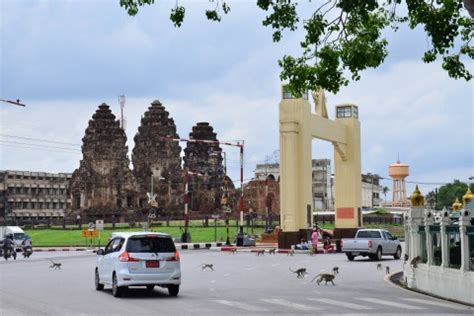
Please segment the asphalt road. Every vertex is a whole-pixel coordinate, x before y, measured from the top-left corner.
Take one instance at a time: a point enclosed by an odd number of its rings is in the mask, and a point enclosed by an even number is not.
[[[386,265],[390,266],[392,272],[401,270],[402,260],[383,259],[384,271],[377,271],[375,262],[361,259],[350,263],[343,254],[310,255],[296,255],[292,257],[283,254],[259,256],[253,253],[239,253],[235,254],[198,250],[181,252],[183,279],[179,297],[173,298],[169,297],[166,289],[157,288],[151,293],[141,288],[130,289],[126,297],[118,299],[113,297],[109,289],[99,292],[94,289],[93,274],[95,263],[95,253],[35,253],[31,259],[27,260],[21,258],[15,262],[0,262],[0,315],[127,315],[131,314],[206,315],[274,314],[287,315],[297,314],[326,315],[440,315],[462,314],[473,315],[474,310],[469,307],[436,299],[398,288],[384,281]],[[329,272],[334,266],[338,266],[340,271],[335,280],[335,285],[317,285],[311,281],[315,275],[324,270]],[[303,279],[298,279],[289,270],[290,266],[293,270],[305,266],[310,274]],[[62,270],[50,270],[48,257],[63,264]],[[213,263],[215,271],[201,271],[199,266],[203,263]]]

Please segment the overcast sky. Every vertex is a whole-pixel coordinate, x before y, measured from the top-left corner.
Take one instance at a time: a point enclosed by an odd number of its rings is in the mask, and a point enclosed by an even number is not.
[[[26,109],[0,103],[1,134],[0,139],[0,169],[26,170],[56,172],[71,172],[79,166],[81,140],[88,121],[102,102],[109,104],[116,115],[120,113],[116,96],[125,93],[128,143],[130,152],[141,116],[154,99],[159,99],[175,119],[180,137],[187,137],[195,122],[206,121],[213,126],[220,140],[245,139],[245,178],[251,178],[257,162],[261,162],[278,147],[278,109],[280,82],[277,60],[285,54],[299,53],[300,31],[284,33],[282,43],[272,43],[271,30],[260,25],[265,14],[251,1],[229,1],[232,10],[219,24],[207,21],[203,12],[212,5],[207,1],[181,1],[186,7],[186,19],[179,30],[169,20],[169,13],[175,1],[161,1],[150,7],[143,8],[136,17],[131,17],[114,1],[15,1],[1,0],[1,56],[0,99],[20,99],[27,104]],[[426,36],[420,31],[403,28],[396,34],[386,33],[390,42],[389,55],[381,68],[364,72],[360,81],[351,83],[336,95],[328,94],[328,109],[332,118],[335,105],[346,102],[358,104],[362,129],[362,170],[388,177],[387,168],[399,158],[410,165],[410,180],[422,182],[448,182],[458,178],[464,181],[474,174],[473,84],[450,79],[438,63],[423,64],[420,59],[427,46]],[[313,158],[333,158],[332,145],[320,141],[313,141]],[[230,175],[237,181],[238,151],[234,148],[225,148],[228,154]],[[47,143],[9,137],[5,135],[52,140],[76,145]],[[312,12],[303,6],[300,10],[303,18]],[[25,143],[42,145],[41,149],[27,148]],[[434,185],[421,185],[422,191],[430,191]],[[68,151],[60,150],[65,147],[73,149]],[[472,63],[467,66],[474,71]]]

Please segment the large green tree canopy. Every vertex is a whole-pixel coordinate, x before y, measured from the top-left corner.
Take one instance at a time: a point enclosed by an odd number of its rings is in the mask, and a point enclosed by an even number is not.
[[[468,184],[455,179],[452,183],[449,183],[440,187],[437,193],[434,191],[429,192],[426,197],[426,200],[429,205],[433,207],[437,206],[437,209],[441,209],[445,207],[449,209],[455,201],[456,197],[462,204],[462,199],[468,188]],[[474,183],[469,185],[471,191],[474,192]]]
[[[382,63],[387,55],[387,40],[381,35],[384,28],[391,27],[395,32],[403,22],[408,24],[410,28],[423,27],[431,43],[429,48],[422,57],[423,62],[430,63],[441,57],[443,67],[452,78],[469,80],[473,77],[462,61],[473,59],[474,49],[470,44],[474,31],[474,20],[468,16],[461,0],[404,0],[407,10],[399,10],[402,0],[307,0],[315,8],[305,16],[297,13],[298,0],[256,0],[256,6],[268,13],[262,24],[273,29],[273,42],[279,42],[285,30],[293,31],[302,25],[306,34],[301,42],[302,54],[298,56],[283,56],[279,63],[282,69],[280,76],[282,80],[288,80],[290,90],[296,95],[320,87],[336,94],[342,86],[346,86],[349,82],[348,73],[352,80],[359,80],[361,71],[370,68],[376,68]],[[210,7],[204,13],[208,20],[219,22],[224,14],[228,14],[231,8],[227,0],[210,0]],[[129,15],[136,15],[140,7],[153,4],[155,0],[120,0],[120,5],[126,9]],[[176,6],[171,10],[170,19],[176,27],[181,27],[185,17],[185,8],[176,0]]]

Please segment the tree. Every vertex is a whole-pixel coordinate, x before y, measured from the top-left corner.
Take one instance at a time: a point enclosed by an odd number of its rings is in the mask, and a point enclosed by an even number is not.
[[[385,204],[386,202],[386,196],[389,190],[390,189],[386,186],[384,186],[382,190],[383,193],[385,197]]]
[[[437,58],[443,58],[442,66],[452,78],[469,80],[473,77],[462,61],[464,54],[469,60],[474,58],[474,49],[470,44],[474,31],[474,21],[464,13],[462,0],[326,0],[310,0],[310,5],[315,4],[308,17],[297,13],[298,0],[256,0],[257,7],[269,13],[261,23],[273,29],[273,42],[280,42],[284,30],[295,31],[300,25],[301,20],[306,35],[300,44],[303,51],[302,55],[295,57],[286,55],[278,61],[281,68],[280,79],[289,81],[289,89],[296,97],[307,91],[319,87],[334,93],[350,82],[346,74],[349,73],[352,80],[360,80],[361,72],[368,68],[375,68],[382,64],[387,54],[387,40],[381,35],[384,28],[391,27],[395,32],[403,22],[413,29],[418,26],[423,27],[431,44],[421,59],[426,63],[434,62]],[[226,0],[209,0],[212,7],[204,12],[208,20],[219,22],[231,10]],[[120,5],[126,9],[129,15],[133,16],[138,13],[140,7],[153,4],[155,0],[120,0]],[[176,27],[181,27],[185,17],[185,8],[176,1],[176,6],[171,10],[170,19]],[[400,13],[399,7],[403,1],[407,7],[407,13]]]
[[[462,198],[467,191],[468,185],[465,183],[458,180],[454,180],[453,183],[449,183],[440,187],[438,190],[438,195],[437,199],[438,203],[438,208],[444,208],[442,207],[450,208],[457,198],[462,202]],[[431,191],[433,192],[428,193],[427,198],[435,196],[435,192]],[[470,184],[470,190],[473,191],[474,189],[474,184]]]

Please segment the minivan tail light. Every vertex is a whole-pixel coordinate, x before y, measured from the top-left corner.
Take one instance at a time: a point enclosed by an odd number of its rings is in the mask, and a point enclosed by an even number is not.
[[[175,251],[175,252],[172,257],[167,258],[166,261],[180,261],[180,256],[178,251]]]
[[[139,260],[135,258],[131,257],[127,251],[124,251],[118,258],[120,262],[138,262]]]
[[[373,244],[372,240],[369,240],[368,243],[368,247],[371,248],[372,248]]]

